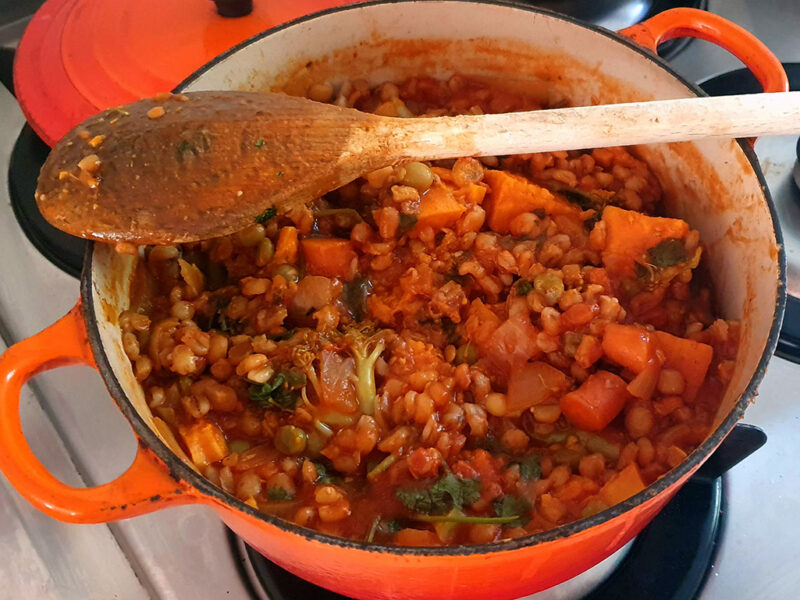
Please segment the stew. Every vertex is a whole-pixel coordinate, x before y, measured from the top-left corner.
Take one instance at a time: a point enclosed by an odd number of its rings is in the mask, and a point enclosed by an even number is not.
[[[120,316],[124,347],[161,431],[203,476],[256,509],[332,535],[385,544],[414,545],[479,544],[528,535],[600,512],[634,495],[681,462],[705,438],[734,365],[738,325],[714,317],[711,286],[702,274],[703,247],[697,232],[682,220],[657,215],[662,200],[658,179],[630,149],[610,148],[387,166],[296,210],[267,209],[248,229],[228,237],[177,247],[155,247],[142,250],[129,310]],[[310,97],[394,117],[541,109],[532,99],[455,76],[444,81],[421,77],[371,88],[363,81],[311,86]]]

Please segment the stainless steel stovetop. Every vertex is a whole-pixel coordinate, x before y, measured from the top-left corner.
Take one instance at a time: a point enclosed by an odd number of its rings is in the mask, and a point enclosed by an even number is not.
[[[249,600],[252,596],[237,569],[224,526],[209,509],[185,506],[109,525],[74,525],[57,522],[35,510],[0,476],[0,600],[212,599]],[[709,578],[700,596],[701,600],[800,598],[800,570],[795,567],[800,529],[800,469],[796,466],[800,429],[800,366],[774,357],[755,404],[748,409],[744,421],[762,427],[768,435],[768,443],[725,476],[727,510],[724,536]],[[114,405],[97,374],[85,368],[71,367],[40,375],[27,386],[22,403],[23,424],[33,450],[53,473],[71,485],[96,485],[113,479],[129,465],[136,449],[132,431]],[[43,329],[69,310],[78,298],[78,282],[44,259],[20,231],[9,202],[6,177],[2,180],[0,197],[0,350]],[[800,61],[797,26],[800,21],[800,3],[796,0],[710,0],[709,8],[751,30],[784,61]],[[710,44],[696,40],[672,62],[687,78],[697,81],[741,66],[738,61]],[[794,140],[788,137],[762,141],[756,146],[776,201],[791,201],[791,164],[780,160]],[[12,146],[25,120],[11,95],[0,86],[0,171],[6,174]],[[783,225],[800,236],[799,219]]]

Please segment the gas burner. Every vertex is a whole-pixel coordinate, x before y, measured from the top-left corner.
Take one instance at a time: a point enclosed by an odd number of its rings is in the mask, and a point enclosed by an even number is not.
[[[80,277],[86,244],[84,240],[67,234],[57,229],[44,220],[39,211],[34,198],[38,175],[50,149],[29,126],[25,125],[22,129],[13,148],[10,159],[8,179],[11,204],[17,219],[26,235],[33,244],[48,260],[67,273],[75,277]]]
[[[583,0],[526,0],[526,3],[560,12],[588,22],[614,30],[623,29],[642,21],[671,8],[686,7],[706,10],[708,6],[708,0],[594,0],[590,2]],[[687,37],[670,40],[660,45],[658,51],[659,55],[665,59],[670,59],[686,48],[693,38]]]
[[[777,136],[758,140],[755,149],[775,205],[783,235],[787,258],[787,305],[776,355],[800,364],[800,190],[795,182],[800,178],[800,169],[797,165],[800,143],[796,136]],[[745,68],[714,76],[699,85],[710,95],[726,95],[761,92],[762,88],[753,75]],[[800,90],[800,63],[783,63],[793,92]]]
[[[584,587],[587,581],[592,581],[592,572],[604,563],[571,580],[542,592],[528,596],[522,600],[551,600],[580,597],[584,600],[618,600],[622,598],[647,598],[651,600],[692,600],[702,588],[713,560],[724,527],[725,503],[723,477],[708,480],[696,477],[684,486],[667,506],[637,537],[630,545],[605,561],[619,562],[609,575],[588,589]],[[270,561],[230,533],[229,538],[234,551],[241,561],[241,571],[251,586],[252,597],[261,600],[291,600],[313,598],[320,600],[347,600],[343,596],[318,587],[293,575]]]

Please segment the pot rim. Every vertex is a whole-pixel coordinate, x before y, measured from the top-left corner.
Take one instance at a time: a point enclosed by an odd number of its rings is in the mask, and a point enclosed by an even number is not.
[[[786,257],[776,209],[754,150],[748,142],[740,139],[738,143],[753,169],[770,212],[777,245],[778,285],[773,321],[762,356],[747,386],[731,411],[715,431],[678,466],[636,495],[595,515],[565,524],[553,529],[511,540],[481,545],[424,547],[394,546],[358,541],[326,534],[259,511],[219,488],[184,463],[150,428],[134,408],[115,375],[102,345],[92,293],[94,242],[87,244],[80,289],[88,340],[99,371],[117,406],[131,424],[135,433],[168,467],[172,476],[186,482],[203,495],[229,508],[309,540],[348,549],[396,555],[445,556],[484,555],[517,550],[571,536],[616,518],[667,490],[699,466],[713,451],[742,417],[745,409],[754,397],[777,345],[786,299]],[[621,34],[554,11],[506,0],[442,0],[454,4],[487,4],[538,13],[586,28],[627,46],[673,76],[697,96],[708,96],[699,86],[688,81],[660,57]],[[181,82],[174,91],[179,92],[207,71],[231,55],[254,42],[293,26],[335,13],[381,5],[414,3],[420,0],[375,0],[367,2],[334,7],[307,15],[256,34],[216,57]]]

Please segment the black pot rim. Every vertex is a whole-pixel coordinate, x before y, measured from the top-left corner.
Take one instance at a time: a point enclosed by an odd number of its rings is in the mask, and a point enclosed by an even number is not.
[[[251,517],[312,541],[349,549],[393,555],[450,556],[486,555],[517,550],[571,536],[616,518],[666,491],[706,459],[740,419],[756,393],[777,343],[786,300],[786,258],[777,213],[753,148],[744,140],[737,141],[753,168],[770,211],[778,249],[779,281],[773,321],[762,356],[750,381],[733,409],[713,434],[691,453],[685,461],[638,494],[596,515],[566,524],[550,530],[508,541],[470,546],[417,547],[384,545],[357,541],[330,535],[296,525],[277,517],[260,512],[219,488],[189,467],[163,443],[135,410],[115,375],[103,348],[97,323],[97,311],[92,298],[93,243],[88,244],[81,279],[81,296],[88,338],[98,369],[111,395],[139,438],[167,465],[173,477],[186,482],[199,492]],[[456,4],[488,4],[542,14],[584,27],[627,46],[676,78],[697,96],[707,96],[700,87],[686,80],[661,58],[623,35],[556,12],[506,0],[444,0]],[[231,55],[254,42],[287,28],[331,14],[377,5],[413,3],[420,0],[377,0],[337,7],[311,14],[267,30],[244,41],[215,58],[179,84],[174,90],[178,93],[200,76]]]

